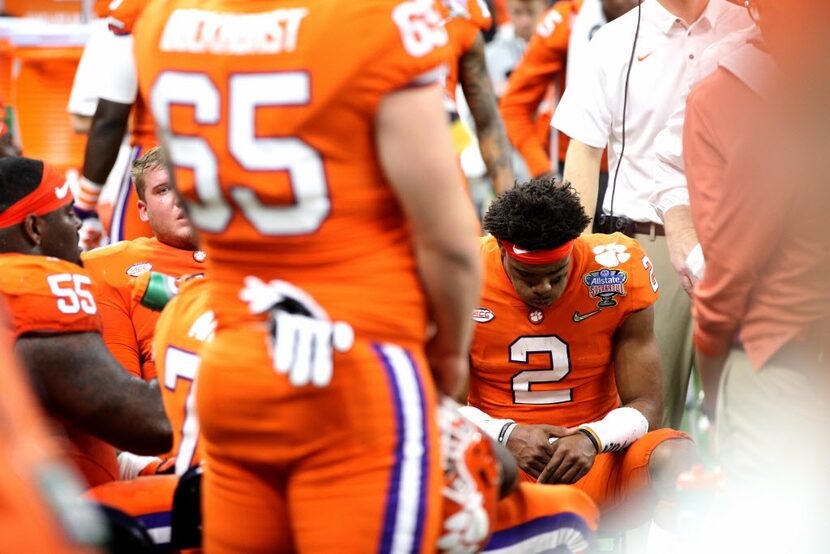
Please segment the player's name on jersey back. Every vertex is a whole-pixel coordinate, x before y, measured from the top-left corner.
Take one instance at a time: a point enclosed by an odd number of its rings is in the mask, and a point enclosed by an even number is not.
[[[175,52],[226,54],[235,55],[262,54],[276,54],[296,50],[297,38],[301,22],[309,14],[306,8],[293,8],[253,14],[217,13],[194,9],[175,10],[164,27],[159,46],[162,51]]]

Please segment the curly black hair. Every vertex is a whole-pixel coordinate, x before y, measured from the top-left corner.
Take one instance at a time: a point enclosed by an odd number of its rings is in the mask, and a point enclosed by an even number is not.
[[[527,250],[538,250],[555,248],[578,237],[591,221],[581,204],[578,194],[568,182],[561,184],[553,179],[534,179],[517,186],[499,195],[490,206],[483,220],[483,228],[498,239],[507,241]]]
[[[38,187],[43,176],[44,166],[42,161],[21,157],[10,157],[0,159],[0,214],[32,192]]]

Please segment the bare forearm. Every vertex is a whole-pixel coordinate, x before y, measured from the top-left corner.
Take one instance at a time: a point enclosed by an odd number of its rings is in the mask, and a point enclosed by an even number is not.
[[[680,204],[674,206],[666,211],[663,215],[665,229],[668,242],[680,240],[693,246],[698,243],[697,234],[692,219],[691,210],[689,205]]]
[[[511,152],[504,125],[499,112],[494,90],[486,68],[483,39],[479,35],[470,50],[464,54],[459,62],[459,77],[461,85],[475,123],[477,137],[481,153],[496,192],[501,192],[513,186],[514,178],[512,167]]]
[[[445,248],[438,248],[427,246],[415,247],[422,283],[429,301],[431,313],[436,329],[434,344],[434,351],[449,356],[459,355],[466,356],[472,333],[471,313],[479,296],[481,273],[480,262],[475,241],[453,251]]]
[[[168,451],[172,444],[172,431],[164,410],[158,382],[149,383],[128,374],[106,350],[103,342],[97,333],[77,333],[45,337],[25,337],[17,340],[16,349],[31,375],[45,407],[52,415],[79,427],[118,448],[140,454],[156,454]]]
[[[511,152],[501,120],[497,117],[488,128],[482,129],[477,126],[477,135],[480,151],[489,175],[492,181],[494,189],[497,194],[509,189],[514,185],[515,179],[512,167]]]
[[[83,176],[95,183],[104,183],[116,161],[119,149],[127,128],[130,106],[107,101],[101,100],[89,128],[88,138],[84,155]]]
[[[641,412],[648,422],[650,430],[660,428],[662,424],[663,408],[663,382],[660,355],[653,329],[653,307],[649,307],[638,312],[632,313],[617,331],[614,338],[614,364],[618,391],[622,406],[634,408]]]
[[[571,183],[580,196],[582,204],[588,216],[592,218],[596,209],[599,186],[599,177],[602,155],[602,149],[592,147],[575,140],[571,140],[567,151],[564,172],[564,180]]]

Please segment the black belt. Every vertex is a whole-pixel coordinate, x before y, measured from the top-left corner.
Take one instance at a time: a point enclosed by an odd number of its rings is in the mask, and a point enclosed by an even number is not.
[[[643,234],[653,236],[665,236],[665,230],[663,225],[650,222],[642,222],[634,221],[624,216],[610,216],[604,213],[595,224],[595,232],[611,234],[609,233],[620,232],[630,237],[634,237],[635,234]]]

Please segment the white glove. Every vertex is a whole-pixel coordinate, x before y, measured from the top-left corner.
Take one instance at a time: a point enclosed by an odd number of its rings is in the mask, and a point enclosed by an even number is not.
[[[105,228],[97,215],[90,215],[82,220],[81,227],[79,231],[79,244],[83,251],[89,251],[99,247],[107,245],[109,241]]]
[[[271,309],[274,326],[272,341],[272,357],[275,370],[279,373],[288,375],[291,384],[298,387],[312,384],[318,387],[325,387],[330,383],[333,373],[333,352],[348,352],[354,343],[354,332],[350,325],[344,322],[333,322],[323,308],[306,292],[286,282],[275,280],[267,284],[255,277],[250,276],[245,279],[245,287],[240,293],[240,298],[247,303],[252,313],[263,313]]]

